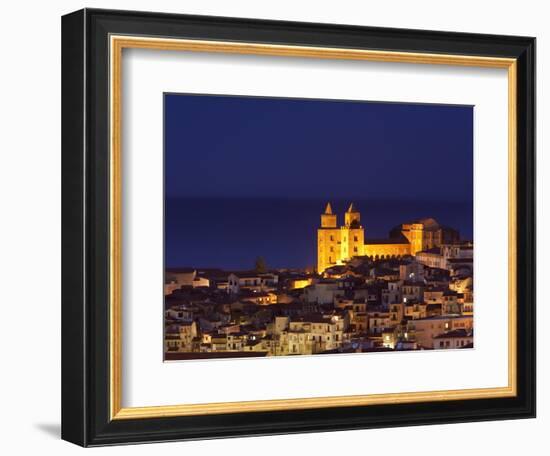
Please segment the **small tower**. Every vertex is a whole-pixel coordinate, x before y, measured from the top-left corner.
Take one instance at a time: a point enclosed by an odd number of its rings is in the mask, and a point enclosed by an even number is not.
[[[364,230],[360,223],[360,213],[355,208],[352,202],[345,214],[345,223],[343,227],[341,227],[342,232],[341,235],[341,258],[346,260],[355,256],[363,255],[364,249]]]
[[[317,231],[317,270],[319,274],[322,274],[325,269],[339,263],[340,261],[340,238],[341,231],[337,226],[337,215],[332,213],[332,209],[330,203],[327,203],[325,211],[321,216],[321,226]]]
[[[345,227],[359,228],[360,226],[360,214],[355,208],[353,203],[351,203],[348,209],[345,214]]]
[[[321,227],[324,228],[336,228],[337,226],[337,218],[336,214],[333,214],[330,202],[328,202],[326,206],[325,212],[321,216]]]

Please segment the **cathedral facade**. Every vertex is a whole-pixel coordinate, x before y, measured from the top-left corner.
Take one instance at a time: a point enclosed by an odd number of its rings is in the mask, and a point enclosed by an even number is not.
[[[317,271],[320,275],[328,268],[336,265],[340,265],[354,257],[365,256],[375,259],[382,258],[400,257],[406,255],[415,255],[419,252],[446,244],[451,244],[459,241],[458,232],[452,229],[440,226],[433,218],[426,218],[399,225],[390,231],[390,237],[386,239],[365,239],[365,230],[361,224],[360,214],[352,202],[344,216],[344,225],[338,226],[337,215],[333,214],[331,204],[327,203],[325,211],[321,216],[321,225],[318,229],[317,242]]]

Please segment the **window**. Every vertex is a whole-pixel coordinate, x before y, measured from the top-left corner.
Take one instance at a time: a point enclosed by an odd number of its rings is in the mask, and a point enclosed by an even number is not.
[[[354,253],[357,253],[358,252],[358,248],[356,247],[354,247]]]
[[[358,241],[358,237],[356,236],[354,236],[354,242],[357,242]]]

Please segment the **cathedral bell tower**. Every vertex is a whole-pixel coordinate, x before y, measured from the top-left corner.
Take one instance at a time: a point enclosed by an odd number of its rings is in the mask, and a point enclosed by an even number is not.
[[[352,202],[345,214],[345,225],[341,228],[342,232],[341,237],[341,258],[344,260],[348,260],[355,256],[363,255],[364,251],[364,230],[360,223],[360,214],[355,208]]]
[[[332,266],[339,265],[355,256],[359,256],[364,254],[364,230],[360,223],[360,214],[351,203],[344,217],[344,225],[338,227],[336,214],[333,214],[331,204],[327,203],[325,211],[321,216],[321,226],[318,230],[317,249],[318,256],[317,271],[320,275],[328,268]]]
[[[321,216],[321,227],[324,228],[336,228],[337,226],[337,218],[336,214],[333,214],[330,202],[326,204],[326,208],[325,211]]]
[[[351,203],[348,209],[345,214],[345,226],[348,227],[360,227],[360,214],[355,208],[353,203]]]
[[[321,226],[318,230],[317,243],[317,273],[322,274],[324,270],[336,264],[340,261],[340,230],[337,226],[337,215],[332,213],[331,203],[327,203],[325,211],[321,216]]]

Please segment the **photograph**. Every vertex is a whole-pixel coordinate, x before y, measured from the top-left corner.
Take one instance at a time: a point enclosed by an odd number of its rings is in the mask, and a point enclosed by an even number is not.
[[[333,445],[320,445],[330,454],[367,438],[372,451],[387,452],[387,432],[423,454],[431,454],[422,426],[438,425],[428,438],[437,452],[464,429],[476,449],[498,441],[502,451],[525,452],[523,434],[533,443],[546,423],[530,424],[537,415],[536,255],[537,200],[536,119],[537,35],[547,34],[542,13],[534,21],[518,20],[521,11],[461,11],[442,15],[438,8],[386,8],[380,4],[348,9],[333,5],[330,15],[319,16],[319,6],[293,4],[284,14],[229,8],[166,8],[162,11],[93,8],[61,11],[61,33],[50,33],[51,61],[60,63],[49,77],[61,93],[61,116],[43,116],[14,137],[14,152],[23,138],[44,145],[42,129],[56,141],[52,147],[30,147],[37,159],[19,153],[7,154],[23,161],[26,179],[15,179],[29,194],[29,204],[15,204],[30,220],[12,224],[25,235],[34,221],[58,220],[44,204],[36,204],[46,186],[27,183],[53,180],[47,166],[60,167],[45,151],[61,145],[61,285],[38,273],[37,291],[53,284],[61,296],[61,310],[35,320],[62,333],[44,353],[56,353],[62,367],[51,383],[57,395],[22,393],[35,401],[50,401],[57,415],[61,398],[60,436],[65,441],[84,447],[131,445],[145,443],[187,441],[185,445],[225,438],[213,451],[231,454],[229,441],[242,454],[242,437],[261,437],[253,451],[282,453],[265,439],[288,434],[292,454],[325,436],[353,429]],[[8,262],[17,276],[14,304],[29,283],[24,248],[33,251],[34,236],[12,243],[17,261]],[[40,66],[47,75],[46,52],[33,53],[17,44],[16,70]],[[56,98],[36,107],[59,105],[58,90],[51,91],[38,77],[39,93]],[[19,90],[12,90],[21,112],[33,116]],[[39,15],[39,36],[47,37],[52,24]],[[20,360],[35,352],[29,337],[28,349],[11,351]],[[35,442],[24,429],[13,442]],[[50,372],[52,360],[38,358],[39,367]],[[36,421],[46,432],[55,420]],[[35,256],[51,264],[52,253]]]
[[[474,105],[458,105],[181,93],[164,93],[164,362],[233,358],[468,349],[474,348],[474,188]]]

